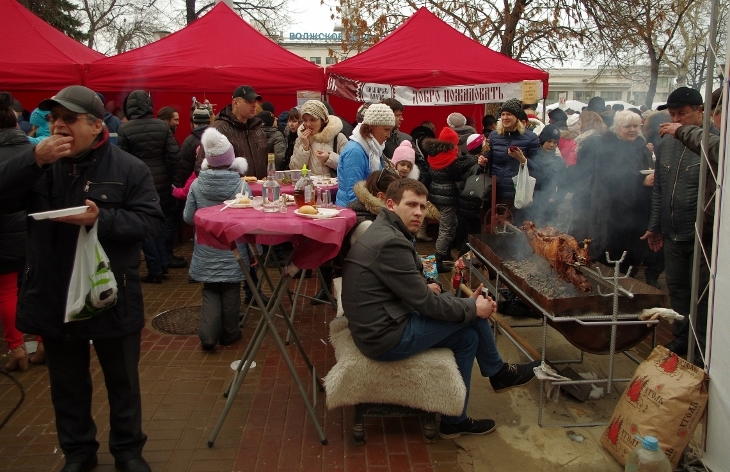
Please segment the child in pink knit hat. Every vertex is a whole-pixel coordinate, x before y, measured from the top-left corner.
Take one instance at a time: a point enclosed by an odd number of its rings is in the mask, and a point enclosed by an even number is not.
[[[415,152],[410,141],[405,140],[394,151],[391,160],[401,178],[409,178],[418,180],[419,175],[420,173],[418,169],[415,165]]]

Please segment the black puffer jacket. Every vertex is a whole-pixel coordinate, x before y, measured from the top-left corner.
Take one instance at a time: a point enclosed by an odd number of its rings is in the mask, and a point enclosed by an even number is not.
[[[466,179],[473,172],[478,160],[477,156],[458,153],[458,136],[455,131],[446,127],[440,134],[440,139],[424,139],[423,144],[423,149],[428,155],[429,171],[431,175],[431,182],[429,186],[429,199],[435,206],[458,206],[460,191],[457,184]]]
[[[12,214],[0,215],[0,274],[6,274],[21,271],[25,262],[26,246],[26,211],[20,211]],[[10,128],[0,130],[0,164],[10,159],[14,156],[32,147],[26,135],[19,129]]]
[[[144,162],[150,169],[163,212],[174,209],[175,204],[171,191],[171,183],[178,187],[183,186],[186,180],[178,181],[179,151],[178,145],[168,124],[161,120],[153,118],[153,106],[151,100],[145,91],[138,90],[131,93],[124,101],[124,111],[129,121],[121,126],[118,131],[118,144],[121,149],[133,155]]]
[[[389,159],[391,159],[395,150],[402,142],[407,140],[413,144],[413,140],[411,136],[395,128],[394,127],[389,137],[386,139],[383,154]]]
[[[99,208],[97,223],[99,241],[107,254],[118,285],[118,300],[115,306],[97,316],[86,320],[64,323],[66,300],[75,257],[79,226],[50,220],[28,220],[27,266],[19,299],[16,323],[19,330],[25,333],[72,340],[120,337],[140,331],[144,325],[143,297],[139,273],[141,242],[156,238],[162,228],[164,219],[149,169],[137,159],[109,143],[107,133],[80,162],[61,159],[41,169],[36,165],[32,148],[0,164],[0,213],[23,211],[30,213],[54,210],[82,205],[86,199],[92,200]]]
[[[697,207],[700,158],[692,149],[700,150],[693,146],[688,146],[670,136],[665,136],[661,141],[656,151],[655,180],[653,191],[651,214],[648,226],[649,231],[660,233],[673,241],[693,241]],[[712,126],[710,133],[719,134],[716,128]]]
[[[200,144],[202,135],[209,125],[203,125],[194,129],[188,137],[183,142],[180,148],[180,163],[178,167],[177,180],[179,182],[186,182],[192,172],[199,174],[200,168],[200,163],[197,162],[197,150]]]

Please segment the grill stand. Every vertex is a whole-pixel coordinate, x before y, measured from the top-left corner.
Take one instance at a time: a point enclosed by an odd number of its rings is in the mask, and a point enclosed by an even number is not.
[[[496,274],[494,285],[474,266],[471,259],[466,259],[467,267],[472,275],[478,279],[488,291],[495,301],[500,301],[499,287],[501,282],[522,299],[543,315],[542,328],[542,345],[541,350],[542,360],[546,361],[546,353],[548,318],[552,323],[574,322],[584,325],[598,326],[602,325],[611,326],[611,333],[609,353],[609,367],[607,379],[556,381],[551,382],[554,386],[606,383],[606,393],[611,394],[613,382],[629,382],[631,378],[614,378],[613,374],[616,349],[616,333],[618,325],[643,324],[655,324],[652,334],[652,346],[656,345],[656,326],[659,320],[647,321],[638,320],[637,315],[618,315],[618,300],[625,290],[620,288],[619,281],[629,276],[620,276],[619,265],[625,259],[626,251],[619,260],[613,261],[607,256],[607,262],[614,264],[613,275],[604,277],[599,271],[600,276],[613,287],[613,293],[603,293],[599,284],[597,288],[600,296],[613,297],[613,309],[611,315],[555,316],[549,313],[537,303],[506,276],[503,272],[468,243],[467,245],[474,256],[492,272]],[[540,380],[540,398],[538,414],[538,426],[543,427],[580,427],[605,426],[609,422],[543,424],[543,410],[546,398],[544,380]],[[532,361],[536,360],[503,329],[494,322],[494,332],[498,331],[505,335],[526,357]],[[583,361],[583,350],[579,359],[550,361],[554,364],[567,363],[578,363]],[[624,352],[627,357],[638,364],[640,360],[629,354]],[[556,401],[560,397],[560,388],[557,388]],[[630,267],[627,274],[631,271]]]

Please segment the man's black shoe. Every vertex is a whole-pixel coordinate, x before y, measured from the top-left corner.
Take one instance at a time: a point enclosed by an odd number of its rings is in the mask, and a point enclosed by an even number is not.
[[[443,422],[440,423],[440,429],[439,434],[442,439],[449,439],[456,438],[462,435],[485,435],[491,433],[496,429],[496,425],[495,421],[488,419],[477,420],[467,417],[465,420],[457,424],[446,424]]]
[[[89,472],[97,466],[98,462],[98,458],[96,454],[93,457],[84,462],[73,462],[71,463],[67,462],[61,470],[61,472]]]
[[[169,258],[168,261],[168,268],[174,268],[172,269],[181,268],[186,268],[188,265],[185,259],[184,258],[175,256],[176,257]]]
[[[686,355],[688,350],[688,339],[681,337],[675,337],[675,338],[664,346],[664,347],[680,356]]]
[[[525,385],[535,378],[533,368],[542,364],[540,360],[522,364],[505,364],[501,371],[494,375],[489,379],[495,393],[501,393],[515,387]]]
[[[161,284],[162,282],[162,274],[158,275],[148,274],[144,277],[139,280],[144,283],[150,283]]]
[[[151,468],[144,458],[140,457],[124,461],[115,460],[115,466],[118,471],[125,472],[151,472]]]
[[[233,344],[241,339],[242,339],[242,334],[240,330],[236,333],[238,334],[232,338],[227,339],[221,338],[219,342],[220,345],[225,346]]]
[[[314,296],[312,300],[310,300],[310,305],[319,305],[323,303],[329,303],[329,299],[324,289],[320,289],[320,291]]]

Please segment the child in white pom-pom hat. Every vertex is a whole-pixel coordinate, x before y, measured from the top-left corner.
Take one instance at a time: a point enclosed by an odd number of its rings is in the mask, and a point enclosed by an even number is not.
[[[202,311],[199,326],[199,336],[203,350],[213,350],[217,344],[228,345],[240,340],[242,335],[239,325],[239,315],[241,302],[240,291],[244,275],[232,252],[198,244],[196,238],[189,273],[191,279],[203,282],[202,297]],[[203,208],[220,205],[225,201],[235,199],[237,194],[253,195],[250,188],[242,178],[248,169],[246,158],[235,157],[233,148],[228,139],[215,128],[207,128],[200,139],[205,156],[199,176],[190,187],[183,216],[185,222],[192,225],[196,211]],[[248,255],[246,247],[240,247],[246,266],[248,267]]]

